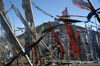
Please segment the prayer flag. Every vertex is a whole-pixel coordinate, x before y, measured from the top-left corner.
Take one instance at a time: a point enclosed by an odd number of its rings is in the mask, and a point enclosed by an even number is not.
[[[72,0],[74,4],[78,7],[82,9],[86,9],[92,11],[93,10],[90,5],[90,4],[86,2],[83,0]]]
[[[66,22],[64,22],[65,26],[66,30],[67,29],[69,36],[70,42],[71,46],[70,44],[72,50],[73,50],[78,57],[80,57],[79,48],[78,50],[77,43],[75,37],[74,32],[70,24],[66,24]],[[62,16],[68,15],[68,11],[67,8],[62,12]]]
[[[32,9],[30,1],[31,2],[30,0],[22,0],[22,6],[24,10],[26,19],[28,22],[33,22]]]
[[[53,29],[51,32],[55,40],[60,48],[60,49],[62,53],[63,58],[65,53],[63,47],[58,38],[57,35]],[[51,27],[51,23],[49,21],[48,27]]]
[[[91,32],[93,32],[89,27],[88,29],[88,38],[90,49],[91,57],[93,60],[94,62],[95,60],[95,56],[94,52],[95,48],[94,50],[93,39],[93,35],[92,37],[93,33]]]
[[[67,8],[62,12],[63,16],[64,16],[68,15]]]
[[[76,31],[76,36],[79,49],[81,52],[81,44],[79,31]]]
[[[80,57],[79,48],[77,47],[77,43],[75,37],[74,32],[70,24],[63,23],[65,24],[65,28],[67,29],[69,36],[71,47],[71,48],[75,53],[78,57]]]

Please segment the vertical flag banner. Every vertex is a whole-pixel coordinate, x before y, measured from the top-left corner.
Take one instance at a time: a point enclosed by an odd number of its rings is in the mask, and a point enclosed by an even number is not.
[[[76,36],[79,49],[81,52],[81,44],[79,31],[76,31]]]
[[[81,33],[81,39],[85,52],[87,59],[87,61],[92,60],[90,58],[88,45],[86,44],[87,40],[86,42],[87,38],[86,40],[86,34],[85,33]]]
[[[78,50],[77,43],[75,37],[74,32],[71,25],[70,24],[66,24],[64,21],[65,27],[67,29],[69,36],[71,49],[73,50],[78,57],[80,57],[79,48]],[[62,16],[64,16],[68,15],[68,11],[67,8],[62,12]]]
[[[96,57],[98,60],[99,62],[100,60],[99,56],[100,58],[100,53],[99,49],[96,38],[96,34],[93,30],[92,35],[93,33],[92,37],[93,35],[93,41],[95,49]]]
[[[30,1],[31,2],[30,0],[22,0],[22,6],[24,10],[26,19],[28,22],[33,22],[32,13],[31,14],[32,9],[31,5]]]
[[[80,57],[79,48],[77,47],[77,43],[75,37],[74,32],[70,24],[66,24],[65,22],[65,28],[67,29],[69,36],[71,47],[71,48],[75,53],[78,57]]]
[[[86,9],[92,11],[93,10],[90,5],[90,4],[86,2],[83,0],[71,0],[73,1],[73,5],[74,4],[78,7],[82,9]]]
[[[94,49],[93,40],[92,31],[89,27],[88,32],[88,38],[90,49],[91,57],[95,62],[95,58]]]
[[[57,35],[53,29],[51,32],[55,40],[60,48],[60,49],[62,53],[63,58],[65,53],[63,47],[58,38]],[[51,23],[49,21],[48,27],[51,27]]]

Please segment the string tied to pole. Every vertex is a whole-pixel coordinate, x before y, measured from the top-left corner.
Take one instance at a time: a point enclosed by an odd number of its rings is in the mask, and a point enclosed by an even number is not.
[[[12,9],[12,5],[9,10],[4,13],[6,14]]]

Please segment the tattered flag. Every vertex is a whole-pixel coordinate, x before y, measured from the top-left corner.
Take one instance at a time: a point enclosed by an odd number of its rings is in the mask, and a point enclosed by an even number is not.
[[[31,6],[30,0],[22,0],[22,6],[24,10],[26,19],[28,22],[33,22],[32,14],[31,11],[32,11]]]
[[[82,9],[86,9],[92,11],[93,10],[90,5],[90,4],[86,2],[83,0],[72,0],[74,4],[78,7]]]

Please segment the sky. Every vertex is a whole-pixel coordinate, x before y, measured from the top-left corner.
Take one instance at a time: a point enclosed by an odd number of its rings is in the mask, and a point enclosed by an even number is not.
[[[77,6],[72,3],[72,0],[32,0],[36,5],[49,14],[55,17],[56,18],[57,18],[56,15],[62,16],[60,15],[62,15],[62,11],[65,10],[66,6],[67,7],[69,15],[76,15],[87,16],[90,11],[89,11],[85,9],[78,8]],[[40,11],[38,10],[33,6],[32,5],[32,9],[34,17],[35,25],[38,26],[49,21],[54,21],[54,18],[52,18],[49,16],[44,14]],[[23,28],[24,27],[22,23],[18,17],[17,17],[15,13],[12,9],[8,12],[13,28],[14,27],[14,23],[15,23],[15,27],[16,31],[18,26],[19,27]],[[16,9],[17,7],[25,19],[25,14],[23,9],[22,6],[22,0],[11,0],[12,2],[16,7]],[[99,4],[100,6],[100,0],[91,0],[91,1],[93,4],[95,8],[95,9],[100,8]],[[8,11],[10,9],[11,5],[9,1],[10,0],[4,0],[4,3]],[[73,17],[71,17],[71,19],[75,19],[85,21],[87,20],[87,18]],[[84,22],[80,23],[76,23],[74,24],[80,26],[84,27],[85,23],[84,25]],[[21,31],[17,31],[16,34],[18,35],[22,33]],[[91,25],[93,23],[87,23],[87,25]],[[92,18],[92,21],[95,22],[94,18]],[[97,24],[99,25],[98,21],[96,19]],[[88,1],[86,0],[85,0],[86,2]],[[13,17],[14,15],[14,19]]]

